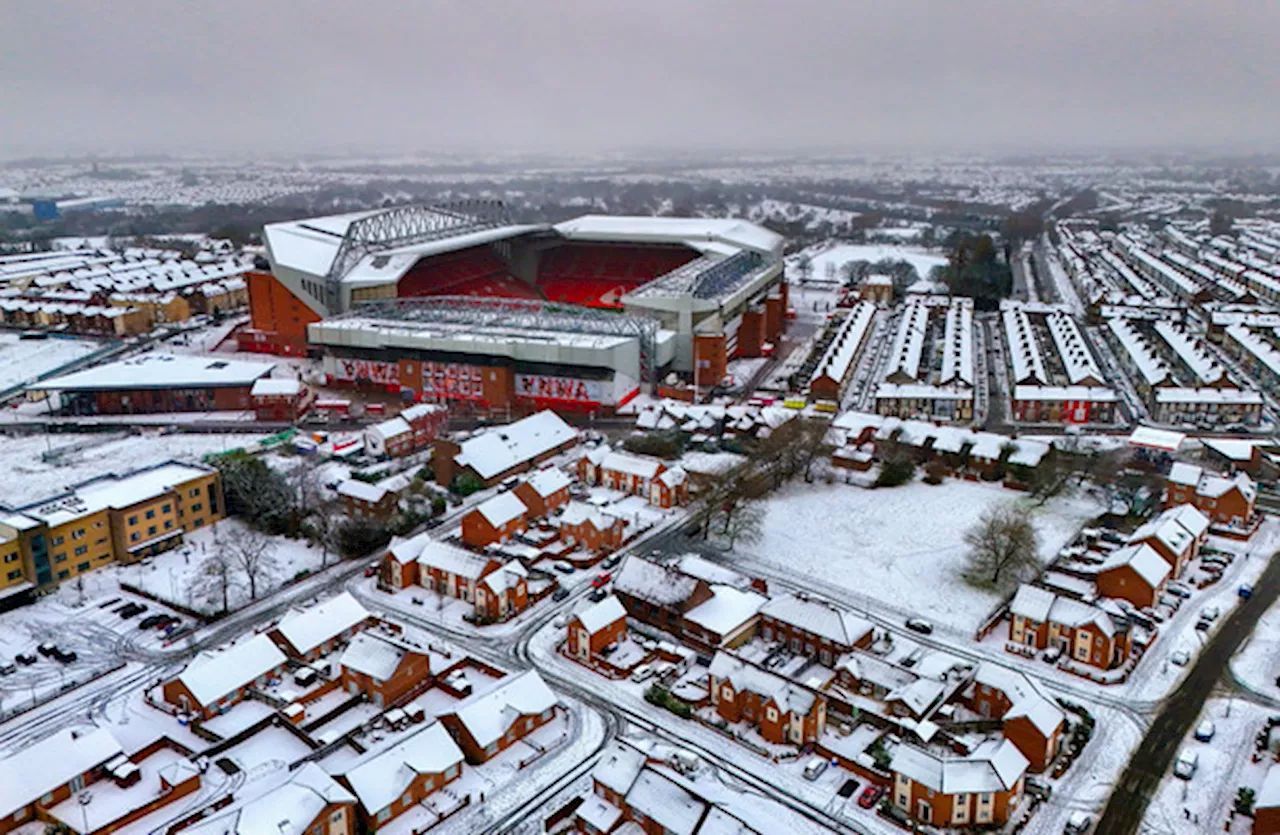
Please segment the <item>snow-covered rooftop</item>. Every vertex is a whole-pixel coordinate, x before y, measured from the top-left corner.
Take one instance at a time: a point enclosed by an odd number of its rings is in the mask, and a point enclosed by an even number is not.
[[[521,717],[539,715],[553,708],[558,699],[535,670],[529,670],[519,674],[500,679],[487,689],[473,694],[452,706],[451,711],[480,747],[485,747],[500,738]]]
[[[279,633],[295,650],[304,655],[319,647],[326,642],[363,623],[370,617],[369,613],[348,591],[307,609],[290,613],[281,620],[276,629]]]
[[[223,650],[203,653],[195,658],[178,677],[201,706],[208,706],[241,687],[283,666],[287,658],[267,635],[260,634]]]
[[[389,748],[371,753],[347,771],[345,776],[357,798],[368,814],[375,815],[403,794],[418,776],[442,774],[452,768],[461,767],[464,758],[461,750],[445,728],[438,722],[433,722]]]
[[[743,590],[729,585],[717,585],[712,587],[713,595],[710,599],[689,610],[685,615],[685,620],[696,624],[711,633],[727,637],[737,632],[746,624],[753,620],[762,606],[767,602],[767,598],[749,590]]]
[[[493,528],[500,528],[510,522],[527,514],[529,509],[513,490],[499,493],[476,506],[473,512],[478,512]]]
[[[1140,578],[1152,588],[1158,588],[1171,573],[1171,567],[1153,548],[1145,544],[1136,544],[1114,550],[1099,568],[1100,573],[1127,566],[1133,569]]]
[[[602,600],[589,606],[575,616],[589,634],[593,634],[614,623],[619,619],[626,617],[626,612],[619,599],[614,595],[610,595]]]
[[[188,356],[151,353],[138,357],[109,363],[34,383],[29,387],[36,390],[93,390],[195,388],[250,386],[273,370],[275,364],[196,356]]]
[[[88,731],[69,729],[58,731],[36,743],[24,746],[10,757],[0,762],[0,815],[7,816],[122,753],[122,748],[109,731],[100,728]]]
[[[942,794],[972,794],[1009,791],[1025,773],[1029,762],[1011,741],[1006,739],[981,746],[968,757],[940,757],[926,750],[907,744],[897,746],[892,754],[891,770]]]
[[[557,233],[570,240],[675,243],[682,243],[701,251],[712,243],[727,244],[740,249],[749,249],[765,254],[780,253],[783,241],[781,236],[759,225],[738,219],[712,218],[687,218],[587,215],[552,226]]]
[[[493,427],[463,442],[455,459],[458,464],[471,467],[481,478],[488,479],[524,464],[552,450],[577,438],[577,432],[553,411],[545,410],[507,425]]]
[[[800,630],[813,634],[844,647],[852,647],[872,632],[873,626],[871,622],[827,601],[786,593],[769,600],[760,610],[761,615],[793,626]]]
[[[170,462],[121,476],[109,475],[77,485],[71,493],[41,502],[22,509],[23,514],[41,519],[52,527],[74,519],[109,508],[122,509],[165,494],[177,486],[211,474],[210,468]]]

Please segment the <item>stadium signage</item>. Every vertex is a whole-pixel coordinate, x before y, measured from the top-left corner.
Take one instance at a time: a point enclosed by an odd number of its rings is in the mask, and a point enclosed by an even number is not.
[[[422,361],[422,391],[424,395],[450,399],[483,400],[483,367],[458,363],[440,363],[429,361]]]
[[[599,405],[603,402],[604,384],[598,381],[564,377],[540,375],[518,374],[516,381],[518,396],[537,400],[551,400],[590,405]]]
[[[359,359],[340,358],[337,362],[334,376],[337,380],[348,381],[368,381],[382,385],[395,385],[400,383],[399,362],[383,362]]]

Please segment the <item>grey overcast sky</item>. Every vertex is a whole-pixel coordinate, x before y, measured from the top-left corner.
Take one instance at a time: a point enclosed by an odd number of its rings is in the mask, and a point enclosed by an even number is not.
[[[500,149],[586,151],[647,148],[708,149],[1041,148],[1115,146],[1248,146],[1274,149],[1280,134],[1280,0],[619,0],[315,0],[306,3],[277,0],[0,0],[0,155],[73,151],[191,151],[306,152],[320,150]]]

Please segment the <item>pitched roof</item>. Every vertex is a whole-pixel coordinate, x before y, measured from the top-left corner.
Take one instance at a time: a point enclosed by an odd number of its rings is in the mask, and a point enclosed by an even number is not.
[[[381,486],[364,482],[357,479],[349,479],[339,484],[336,492],[340,495],[375,504],[381,501],[387,495],[388,490]]]
[[[106,729],[96,729],[86,733],[69,729],[60,731],[33,744],[24,746],[11,756],[0,762],[0,815],[7,816],[84,773],[122,753],[120,745]]]
[[[612,450],[605,454],[599,464],[602,469],[625,473],[646,479],[653,479],[665,465],[663,461],[645,456],[635,455],[624,451]]]
[[[195,835],[303,835],[330,804],[355,803],[354,796],[330,777],[316,763],[307,763],[291,774],[283,785],[271,780],[269,788],[231,811],[200,822],[187,831]]]
[[[891,770],[943,794],[970,794],[1009,791],[1025,773],[1029,762],[1011,741],[1005,739],[979,747],[968,757],[939,757],[927,751],[908,744],[899,745],[892,754]]]
[[[461,444],[455,460],[459,465],[471,467],[481,478],[488,479],[528,462],[535,458],[577,438],[577,432],[552,411],[545,410],[508,425],[493,427]]]
[[[614,582],[615,590],[652,603],[669,606],[684,602],[693,594],[699,581],[674,567],[661,565],[637,556],[631,556],[625,561]]]
[[[535,493],[544,499],[569,486],[572,482],[571,478],[563,471],[555,467],[548,467],[538,471],[527,478],[526,482]]]
[[[1280,807],[1280,764],[1273,763],[1268,769],[1256,798],[1255,809],[1267,809]]]
[[[500,528],[515,519],[527,514],[529,509],[513,490],[499,493],[476,506],[472,512],[478,512],[493,528]]]
[[[817,700],[817,695],[781,676],[765,671],[723,651],[717,651],[707,672],[714,679],[729,681],[736,690],[756,693],[766,698],[773,698],[781,711],[794,713],[807,716]]]
[[[873,630],[873,625],[868,621],[830,602],[787,593],[773,598],[760,609],[761,616],[772,618],[841,645],[851,647]]]
[[[592,770],[591,777],[603,785],[620,794],[626,794],[645,763],[645,756],[638,750],[620,742],[616,742],[606,750]]]
[[[207,706],[245,685],[285,664],[287,658],[266,634],[260,634],[219,652],[204,652],[191,662],[178,678],[201,706]]]
[[[1041,623],[1047,621],[1055,596],[1052,592],[1024,583],[1019,586],[1010,604],[1010,612],[1036,622]]]
[[[626,617],[626,612],[618,598],[614,595],[610,595],[578,613],[575,617],[590,634],[594,634],[604,628],[614,623],[619,619]]]
[[[363,623],[369,616],[369,612],[348,592],[344,592],[306,610],[296,610],[283,618],[275,629],[297,650],[305,654],[346,631]]]
[[[363,673],[378,681],[387,681],[397,670],[402,660],[410,651],[407,646],[375,631],[364,631],[356,635],[341,656],[339,663],[344,667],[355,672]]]
[[[552,708],[558,699],[535,670],[529,670],[520,674],[503,678],[488,689],[476,693],[453,705],[449,713],[454,714],[480,747],[485,747],[498,739],[522,716],[540,714]]]
[[[1143,581],[1153,588],[1157,588],[1170,574],[1172,568],[1153,548],[1145,544],[1127,546],[1113,551],[1106,561],[1099,567],[1099,574],[1126,566],[1131,567]]]
[[[439,774],[463,762],[463,753],[440,722],[433,722],[390,748],[370,754],[347,771],[345,776],[360,803],[369,814],[375,814],[397,799],[419,775]]]
[[[726,637],[736,633],[746,624],[754,620],[761,607],[767,602],[767,598],[751,590],[742,590],[733,586],[717,585],[712,587],[713,597],[686,612],[685,619],[717,635]]]
[[[1176,521],[1185,529],[1195,537],[1199,538],[1207,532],[1211,522],[1201,511],[1191,504],[1183,504],[1168,509],[1164,513]]]
[[[474,580],[481,578],[490,560],[449,544],[424,536],[421,550],[416,558],[421,566],[432,568]]]
[[[1197,485],[1203,472],[1202,468],[1196,465],[1184,462],[1175,462],[1171,468],[1167,480],[1171,483],[1186,485]]]
[[[991,662],[981,662],[974,674],[977,683],[997,688],[1010,700],[1011,706],[1004,720],[1026,717],[1046,738],[1059,728],[1066,718],[1062,709],[1027,676],[1008,667]]]

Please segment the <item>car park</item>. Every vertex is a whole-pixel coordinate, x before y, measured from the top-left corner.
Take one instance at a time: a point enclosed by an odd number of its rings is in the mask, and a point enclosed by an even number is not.
[[[1208,742],[1212,740],[1216,732],[1215,724],[1211,720],[1205,719],[1195,728],[1194,737],[1197,741]]]
[[[907,628],[920,634],[927,635],[931,634],[933,630],[932,624],[926,620],[918,618],[910,618],[905,623]]]
[[[858,805],[865,809],[873,808],[883,795],[885,790],[882,786],[872,784],[868,786],[863,792],[858,801]]]

